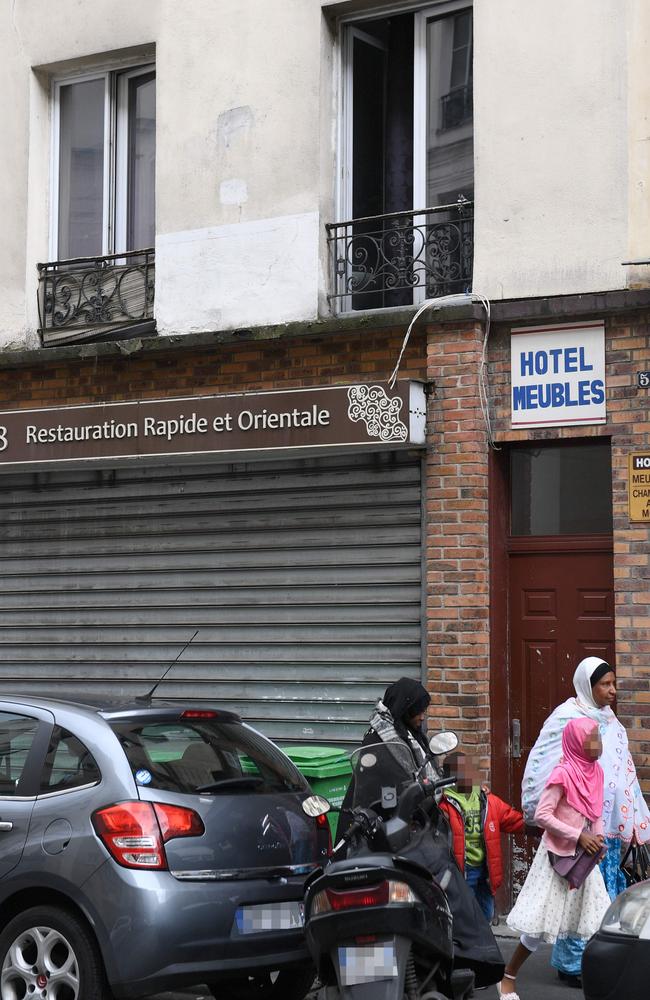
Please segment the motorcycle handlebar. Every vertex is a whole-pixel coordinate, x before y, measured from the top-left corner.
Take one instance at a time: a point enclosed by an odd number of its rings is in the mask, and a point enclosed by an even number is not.
[[[428,779],[423,779],[414,782],[406,788],[399,799],[396,816],[404,822],[409,822],[416,808],[425,798],[435,796],[436,792],[455,783],[456,779],[452,777],[432,781]],[[334,848],[335,853],[344,843],[348,843],[360,832],[366,834],[371,832],[378,818],[377,814],[372,809],[364,808],[358,808],[353,811],[353,819],[348,828]]]
[[[425,784],[428,788],[428,794],[432,794],[441,789],[456,784],[457,779],[454,775],[443,779],[440,779],[434,782],[429,781],[425,781]]]
[[[352,814],[354,818],[347,829],[333,849],[334,853],[345,843],[349,843],[358,832],[368,832],[377,819],[377,814],[372,810],[365,808],[356,808]]]

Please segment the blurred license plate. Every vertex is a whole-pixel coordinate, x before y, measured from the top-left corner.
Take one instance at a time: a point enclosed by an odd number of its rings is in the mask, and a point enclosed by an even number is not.
[[[338,948],[341,979],[342,985],[346,987],[369,982],[389,979],[397,977],[398,973],[394,943],[381,943],[365,946],[343,947]]]
[[[235,921],[239,934],[250,934],[277,931],[302,929],[304,925],[304,906],[302,902],[296,901],[288,901],[279,903],[251,905],[239,907],[236,912]]]

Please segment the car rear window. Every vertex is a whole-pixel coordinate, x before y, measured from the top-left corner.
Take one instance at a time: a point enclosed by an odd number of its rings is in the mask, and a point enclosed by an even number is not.
[[[241,792],[262,794],[280,791],[304,791],[307,783],[291,762],[272,743],[240,723],[220,722],[215,719],[183,719],[149,722],[145,720],[110,723],[125,752],[137,782],[143,786],[186,793],[206,792],[235,794]]]

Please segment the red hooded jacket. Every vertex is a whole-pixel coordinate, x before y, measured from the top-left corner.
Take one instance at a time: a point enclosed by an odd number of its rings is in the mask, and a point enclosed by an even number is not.
[[[524,832],[524,822],[522,813],[512,807],[495,795],[482,789],[480,794],[481,810],[481,821],[489,882],[493,895],[503,882],[503,863],[501,847],[501,832],[518,833]],[[449,823],[452,839],[452,849],[460,870],[465,872],[465,828],[463,814],[455,801],[444,796],[439,804]]]

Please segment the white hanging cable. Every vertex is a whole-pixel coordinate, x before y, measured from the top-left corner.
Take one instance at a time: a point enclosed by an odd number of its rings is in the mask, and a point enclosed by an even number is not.
[[[423,312],[429,308],[440,308],[446,305],[470,304],[475,301],[482,305],[486,314],[484,335],[478,375],[480,405],[485,425],[489,445],[493,450],[498,450],[498,446],[494,440],[489,409],[489,391],[487,357],[487,350],[491,318],[490,302],[487,297],[477,292],[448,295],[425,300],[413,316],[406,331],[397,361],[388,381],[389,388],[393,389],[396,383],[401,361],[408,343],[413,326]]]
[[[489,446],[494,450],[500,450],[494,439],[491,421],[490,410],[487,352],[488,342],[490,332],[491,314],[490,303],[488,299],[480,293],[472,293],[473,299],[480,302],[484,307],[486,316],[485,321],[485,329],[478,375],[480,404],[486,428],[486,432]]]
[[[425,300],[415,313],[406,332],[398,358],[397,362],[388,382],[389,388],[393,388],[397,379],[398,370],[413,327],[420,315],[428,308],[439,308],[446,305],[458,304],[470,304],[472,300],[471,293],[459,293]]]

